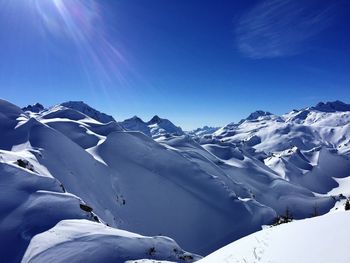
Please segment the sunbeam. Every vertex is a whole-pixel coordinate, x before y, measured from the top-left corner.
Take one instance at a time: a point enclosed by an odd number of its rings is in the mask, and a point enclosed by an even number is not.
[[[38,14],[42,20],[43,24],[50,33],[59,34],[65,34],[65,36],[71,38],[75,41],[83,42],[84,41],[88,41],[90,37],[103,33],[99,30],[103,29],[102,22],[102,18],[99,12],[99,8],[96,2],[92,0],[83,1],[79,0],[44,0],[46,1],[38,0],[32,0]]]
[[[117,43],[118,39],[114,36],[110,36],[109,27],[102,11],[101,7],[97,1],[91,0],[31,0],[25,3],[20,3],[20,1],[7,2],[1,7],[7,7],[12,16],[20,10],[28,18],[25,20],[30,22],[35,31],[39,32],[41,38],[45,43],[46,52],[53,53],[63,52],[63,56],[74,58],[79,64],[77,66],[82,73],[92,92],[97,95],[104,95],[108,99],[108,93],[113,89],[131,89],[131,85],[130,80],[131,76],[137,75],[135,70],[131,67]],[[63,51],[65,46],[70,46],[69,52]],[[24,34],[29,30],[24,30],[16,34]],[[22,20],[16,18],[16,23],[21,24]]]

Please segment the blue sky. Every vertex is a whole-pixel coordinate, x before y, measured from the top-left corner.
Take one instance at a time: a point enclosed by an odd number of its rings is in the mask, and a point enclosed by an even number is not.
[[[170,119],[176,124],[188,129],[204,125],[221,126],[233,121],[238,121],[257,109],[262,109],[278,114],[324,101],[339,99],[350,103],[350,36],[348,26],[350,22],[350,2],[346,0],[324,1],[297,1],[293,0],[241,1],[222,0],[210,1],[188,0],[38,0],[0,0],[0,83],[1,97],[21,106],[38,102],[48,106],[68,100],[82,100],[94,107],[113,115],[118,121],[136,115],[146,120],[156,114]]]

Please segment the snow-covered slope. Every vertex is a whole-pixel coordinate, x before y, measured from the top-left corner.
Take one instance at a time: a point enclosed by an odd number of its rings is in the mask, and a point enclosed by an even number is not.
[[[170,260],[180,262],[191,262],[199,257],[183,251],[173,240],[163,237],[143,237],[139,235],[111,228],[101,223],[100,220],[80,198],[67,192],[61,183],[52,177],[40,175],[40,166],[35,161],[35,157],[29,153],[23,152],[14,153],[1,151],[2,162],[0,164],[0,205],[1,209],[0,234],[0,258],[6,262],[20,262],[25,252],[22,262],[95,262],[99,261],[108,262],[124,262],[125,260],[146,258]],[[29,159],[31,165],[20,166],[18,160],[24,160],[24,158]]]
[[[141,133],[135,132],[114,132],[107,136],[106,141],[97,147],[96,154],[113,170],[118,174],[118,183],[126,203],[117,214],[123,219],[122,226],[140,233],[161,233],[172,237],[189,250],[200,253],[206,253],[214,247],[220,246],[234,236],[243,236],[245,231],[251,231],[264,221],[268,223],[274,216],[274,211],[252,200],[244,202],[239,200],[233,189],[227,189],[216,176],[189,160],[179,152],[163,146]],[[202,239],[208,239],[207,243],[203,244]],[[246,218],[244,223],[240,218]],[[232,226],[232,221],[237,222]],[[226,229],[230,229],[228,234]]]
[[[79,197],[90,206],[99,218],[110,225],[147,235],[166,235],[176,239],[182,247],[192,251],[205,254],[237,238],[259,229],[261,225],[272,221],[276,214],[273,209],[262,205],[254,200],[241,201],[233,189],[229,189],[214,175],[195,165],[176,150],[167,148],[139,132],[126,132],[119,129],[106,129],[111,125],[96,122],[78,111],[61,106],[55,106],[32,119],[14,105],[1,101],[1,131],[0,148],[13,154],[22,153],[26,155],[31,153],[31,159],[25,158],[41,176],[54,178],[62,184],[65,190]],[[202,239],[211,240],[203,245]],[[200,220],[204,224],[197,224]]]
[[[287,207],[292,211],[294,217],[299,218],[308,217],[313,210],[313,207],[317,204],[321,213],[327,212],[334,204],[333,197],[327,196],[318,196],[308,189],[289,181],[285,180],[264,164],[248,152],[244,150],[227,143],[205,144],[200,145],[188,137],[175,137],[162,140],[161,143],[180,151],[192,162],[213,175],[224,184],[226,188],[238,194],[240,198],[247,200],[255,200],[264,205],[272,208],[280,215],[284,214]]]
[[[104,113],[101,112],[93,108],[81,101],[68,101],[70,102],[65,102],[61,104],[60,105],[67,108],[76,110],[102,123],[106,123],[110,122],[115,121],[113,117]]]
[[[296,146],[302,149],[307,149],[318,146],[320,142],[318,135],[313,133],[313,131],[310,127],[286,122],[279,116],[273,115],[264,115],[266,116],[261,116],[255,119],[249,119],[243,120],[237,124],[230,124],[220,129],[213,134],[215,138],[225,142],[229,142],[245,146],[252,147],[258,151],[272,152],[284,150],[293,146]]]
[[[0,248],[0,257],[5,256],[18,263],[32,239],[24,261],[39,259],[39,263],[52,258],[57,252],[68,253],[62,261],[80,256],[69,250],[70,239],[78,246],[83,239],[97,255],[108,257],[117,239],[131,245],[123,252],[123,245],[113,259],[119,261],[145,259],[150,258],[160,260],[192,260],[195,256],[181,258],[186,254],[179,248],[172,252],[176,243],[167,239],[143,237],[162,235],[175,239],[182,248],[195,253],[205,255],[231,242],[260,229],[263,224],[270,224],[287,210],[297,219],[309,217],[316,208],[319,214],[327,213],[347,190],[350,164],[346,142],[349,137],[347,117],[349,112],[340,111],[333,105],[334,111],[322,111],[312,108],[304,109],[309,112],[304,119],[292,120],[298,113],[294,112],[280,117],[264,111],[257,111],[237,124],[230,124],[210,134],[209,130],[186,134],[168,120],[156,116],[146,123],[137,117],[118,123],[102,113],[81,102],[70,102],[39,110],[27,108],[25,112],[16,106],[0,100],[0,164],[6,176],[0,177],[0,186],[5,190],[1,205],[6,208],[0,215],[0,241],[11,244],[10,249]],[[148,257],[143,257],[145,250],[160,240],[160,247]],[[123,229],[143,235],[135,239],[133,234],[125,234],[110,227]],[[42,222],[37,215],[49,213],[47,222]],[[96,246],[100,242],[106,244],[106,250]],[[27,224],[23,224],[27,215],[30,219]],[[44,246],[48,237],[53,241]],[[92,223],[84,220],[97,221],[101,223]]]
[[[350,145],[344,145],[349,142],[350,126],[350,105],[337,101],[336,102],[320,103],[316,106],[300,110],[295,110],[280,117],[272,114],[259,111],[252,114],[246,119],[242,120],[237,124],[232,123],[224,127],[213,133],[213,137],[224,141],[245,144],[254,137],[254,148],[259,151],[271,152],[282,151],[292,147],[296,146],[302,150],[309,150],[315,147],[320,146],[333,147],[342,153],[346,153]]]
[[[1,161],[0,166],[0,205],[1,209],[0,216],[0,253],[1,260],[7,259],[6,262],[19,262],[24,253],[26,248],[32,237],[52,227],[61,220],[73,218],[78,219],[92,219],[93,215],[80,209],[79,204],[83,202],[77,197],[64,191],[59,181],[51,177],[40,176],[36,171],[32,171],[28,169],[19,167],[16,162],[21,158],[21,154],[17,155],[9,154],[8,164]],[[6,153],[2,151],[1,154],[2,159],[7,158]],[[31,155],[27,153],[28,158]]]
[[[261,111],[256,112],[237,124],[232,123],[218,130],[211,135],[202,136],[198,141],[202,145],[217,145],[216,148],[220,147],[233,148],[230,150],[235,152],[237,148],[250,153],[253,157],[262,161],[269,169],[282,178],[293,183],[304,187],[314,192],[325,194],[338,186],[337,178],[345,178],[350,176],[350,162],[349,158],[350,150],[350,105],[336,101],[335,102],[321,103],[315,106],[300,110],[295,110],[282,116],[278,116]],[[207,149],[217,156],[217,151],[211,146]]]
[[[136,116],[119,123],[123,128],[129,131],[138,131],[143,133],[148,136],[152,137],[154,139],[175,135],[183,135],[184,133],[181,128],[176,126],[170,121],[166,119],[159,118],[156,114],[150,121],[146,122]]]
[[[287,180],[321,194],[325,194],[338,187],[337,179],[345,178],[350,176],[350,170],[349,172],[350,162],[349,157],[336,154],[331,150],[324,147],[307,151],[302,151],[296,147],[295,147],[279,153],[276,153],[264,160],[265,164],[279,175]]]
[[[204,126],[200,128],[195,129],[186,133],[194,137],[200,137],[205,135],[214,133],[215,132],[220,128],[218,127],[214,127]]]
[[[196,255],[187,253],[180,248],[177,243],[170,239],[165,237],[146,237],[125,231],[112,228],[102,224],[93,222],[86,220],[78,220],[63,220],[51,229],[36,236],[32,239],[28,248],[22,260],[22,263],[49,262],[93,262],[109,262],[114,263],[135,260],[152,259],[156,262],[160,262],[157,260],[168,260],[174,262],[192,262],[201,258]]]
[[[184,253],[175,242],[164,238],[145,238],[141,241],[141,237],[134,234],[127,234],[123,240],[126,244],[117,246],[121,248],[116,251],[115,246],[123,235],[118,232],[101,224],[89,226],[91,224],[81,219],[109,223],[115,226],[119,223],[118,208],[126,204],[118,189],[117,178],[113,178],[113,171],[99,161],[95,160],[93,156],[61,133],[24,114],[18,107],[4,101],[0,101],[0,144],[1,148],[0,153],[0,243],[5,245],[0,246],[0,258],[10,262],[19,262],[32,238],[39,233],[46,237],[54,232],[56,236],[62,236],[61,242],[69,245],[48,243],[45,237],[43,242],[46,246],[31,246],[24,261],[37,262],[63,262],[71,255],[74,262],[73,252],[79,254],[81,258],[90,259],[89,255],[72,248],[81,247],[81,237],[85,235],[84,244],[90,243],[91,247],[96,247],[109,242],[110,246],[94,251],[102,258],[117,258],[134,259],[145,258],[178,260],[182,262],[191,262],[196,256]],[[70,225],[68,231],[56,229],[61,223],[52,230],[50,229],[63,220],[74,219],[74,224]],[[34,253],[37,249],[41,249],[40,256]],[[84,233],[78,233],[80,229],[84,229]],[[95,229],[105,229],[99,232]],[[60,251],[59,256],[54,252]],[[155,251],[150,251],[153,246]],[[34,240],[40,240],[40,236]]]
[[[147,123],[145,122],[140,118],[136,116],[133,117],[129,119],[127,119],[122,122],[118,123],[126,130],[131,131],[138,131],[150,137],[152,137],[150,130]]]
[[[348,226],[350,218],[350,212],[338,212],[319,217],[297,221],[290,223],[268,228],[243,238],[230,244],[211,254],[198,262],[201,263],[251,263],[255,262],[268,263],[272,262],[295,263],[307,263],[311,262],[324,263],[336,262],[339,263],[345,263],[350,262],[350,255],[348,249],[350,245],[350,229]]]

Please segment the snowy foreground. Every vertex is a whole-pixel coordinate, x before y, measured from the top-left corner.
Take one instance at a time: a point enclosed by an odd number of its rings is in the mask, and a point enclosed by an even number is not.
[[[314,218],[301,220],[290,223],[272,227],[267,227],[263,230],[250,235],[228,245],[211,254],[197,263],[253,263],[258,262],[265,263],[307,263],[311,262],[324,263],[336,262],[341,263],[350,263],[350,256],[348,252],[350,245],[350,231],[346,228],[350,220],[350,212],[337,212]],[[22,261],[24,262],[122,262],[131,257],[142,258],[149,247],[157,247],[158,257],[172,259],[178,262],[179,258],[175,257],[175,249],[179,254],[181,250],[171,240],[163,237],[153,239],[144,237],[124,231],[103,227],[99,224],[87,221],[83,222],[76,220],[62,221],[52,229],[34,237]],[[127,260],[126,263],[147,263],[172,262],[167,261],[140,259],[142,260]],[[180,255],[180,259],[192,258],[190,253]],[[344,226],[344,229],[339,229],[339,226]],[[175,247],[172,251],[168,247]],[[58,261],[56,255],[60,255]]]
[[[145,237],[125,231],[111,228],[98,223],[91,222],[86,220],[63,220],[50,230],[36,236],[32,240],[22,260],[23,262],[112,262],[139,261],[136,259],[142,259],[148,257],[155,259],[168,259],[173,261],[190,262],[199,258],[189,253],[184,253],[180,247],[171,239],[164,237]]]
[[[218,251],[204,259],[213,262],[225,262],[226,249],[237,249],[241,253],[227,252],[241,262],[259,262],[263,251],[269,256],[266,262],[288,262],[277,258],[284,248],[275,247],[258,235],[276,234],[276,243],[291,242],[294,250],[293,256],[307,259],[303,248],[292,243],[302,244],[296,237],[308,239],[314,236],[305,234],[319,224],[316,241],[328,246],[328,251],[337,251],[333,257],[337,263],[348,255],[345,249],[340,249],[346,242],[342,235],[350,236],[350,231],[345,222],[349,212],[340,212],[350,194],[350,106],[339,101],[320,104],[279,116],[259,110],[237,123],[231,123],[221,128],[204,127],[187,133],[169,121],[156,116],[147,122],[135,117],[119,123],[111,116],[94,109],[82,102],[67,102],[46,108],[39,104],[22,108],[0,99],[0,262],[148,262],[193,262],[215,251]],[[295,221],[242,238],[262,229],[263,225],[271,225],[287,214]],[[260,242],[268,244],[267,248],[250,241],[242,249],[240,244],[255,235]],[[339,243],[331,241],[332,233],[323,230],[332,227]],[[320,254],[320,259],[313,261],[321,262],[327,257]],[[317,215],[323,217],[302,220]],[[217,250],[231,243],[228,247]]]
[[[350,231],[349,227],[350,217],[350,212],[339,212],[330,214],[315,218],[302,220],[273,227],[269,227],[243,238],[224,247],[197,262],[204,263],[215,263],[219,262],[228,263],[255,263],[259,262],[264,263],[308,263],[312,262],[323,263],[346,263],[350,262],[350,256],[349,252],[350,244]]]

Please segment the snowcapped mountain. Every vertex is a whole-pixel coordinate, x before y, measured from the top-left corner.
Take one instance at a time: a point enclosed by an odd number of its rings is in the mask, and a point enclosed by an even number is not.
[[[69,193],[78,197],[92,208],[99,221],[107,223],[111,226],[118,227],[146,235],[166,235],[174,238],[188,250],[206,254],[236,238],[259,229],[260,225],[271,221],[275,214],[273,210],[260,204],[254,200],[242,200],[219,179],[220,171],[209,172],[191,162],[185,155],[178,151],[165,146],[138,132],[121,131],[118,124],[100,123],[75,110],[60,106],[56,106],[33,118],[9,103],[1,101],[1,129],[0,148],[4,151],[1,155],[4,162],[17,168],[16,160],[22,159],[33,167],[30,171],[36,177],[53,178]],[[27,228],[18,228],[20,238],[16,242],[24,249],[33,235],[47,230],[65,217],[61,218],[55,217],[48,226],[30,234],[24,234]],[[8,250],[0,252],[10,258],[22,254],[23,250],[17,250],[18,245],[11,254]],[[216,169],[214,163],[208,163],[205,168]],[[53,201],[52,206],[58,209],[62,205]],[[8,161],[7,155],[15,155],[14,159]],[[7,236],[1,234],[2,242],[6,242]],[[46,193],[48,189],[33,185]],[[23,213],[32,206],[23,206]],[[66,219],[82,218],[72,215]],[[77,211],[80,211],[78,202],[76,202]],[[198,220],[207,223],[198,225]],[[209,240],[203,245],[202,239]],[[38,204],[39,212],[42,205]],[[246,218],[241,223],[240,218]],[[234,228],[232,222],[236,222]],[[6,223],[3,227],[7,229]]]
[[[243,149],[261,161],[276,174],[288,181],[320,194],[325,194],[338,186],[338,180],[350,176],[349,168],[350,138],[350,105],[336,101],[334,102],[320,103],[315,106],[300,110],[295,110],[282,116],[278,116],[260,111],[253,113],[246,119],[241,120],[238,124],[231,123],[208,136],[204,136],[198,140],[201,145],[212,144],[220,145],[225,144],[233,148]]]
[[[175,242],[164,238],[146,238],[130,233],[122,233],[110,228],[106,224],[116,226],[123,223],[123,217],[119,217],[119,210],[130,206],[127,202],[134,202],[128,198],[128,189],[119,190],[118,185],[118,172],[109,168],[102,160],[98,161],[94,155],[70,138],[63,133],[87,135],[88,144],[97,146],[104,139],[103,134],[112,133],[119,129],[110,128],[110,124],[103,124],[82,116],[63,107],[55,107],[36,119],[30,117],[19,108],[5,101],[0,101],[0,129],[1,133],[0,144],[0,168],[1,172],[0,183],[1,190],[0,237],[0,243],[9,245],[0,247],[0,258],[6,258],[8,262],[20,262],[32,238],[38,234],[45,235],[52,233],[56,236],[61,236],[61,239],[53,240],[49,245],[45,237],[45,246],[37,246],[35,242],[42,244],[39,237],[34,240],[26,254],[23,262],[44,262],[48,259],[58,262],[65,262],[73,252],[77,253],[73,246],[80,246],[83,235],[87,237],[83,239],[90,244],[86,249],[94,249],[103,258],[108,258],[122,260],[148,258],[189,262],[194,260],[197,256],[185,253]],[[129,185],[131,192],[135,191],[134,196],[136,201],[137,211],[131,204],[131,213],[135,214],[129,216],[130,221],[134,220],[136,225],[143,213],[148,214],[153,209],[147,200],[137,200],[138,192],[133,185]],[[57,258],[57,254],[51,254],[56,249],[65,251],[66,257]],[[122,239],[126,244],[117,251],[114,244]],[[78,257],[87,260],[91,260],[90,255],[82,253]],[[62,122],[59,130],[47,126]],[[51,230],[58,222],[62,222],[62,228]],[[97,248],[102,242],[110,245],[102,249]],[[96,226],[84,220],[100,223]],[[68,219],[73,219],[76,221],[64,223]],[[48,115],[53,113],[53,119],[49,119]],[[151,217],[156,215],[158,211],[153,211]],[[78,122],[85,128],[79,129]],[[125,255],[125,248],[130,252]],[[69,241],[68,247],[64,244]]]
[[[195,129],[191,131],[190,131],[186,133],[194,137],[200,137],[206,135],[211,134],[215,132],[219,129],[219,127],[215,127],[203,126],[203,127]]]
[[[93,108],[81,101],[70,101],[60,104],[60,105],[64,107],[78,111],[102,123],[115,122],[114,118],[111,116],[101,112]]]
[[[268,118],[273,115],[272,113],[263,111],[261,110],[257,110],[259,111],[256,111],[250,114],[246,119],[247,120],[257,120],[261,118],[267,117]],[[244,120],[240,121],[243,122],[244,122]]]
[[[185,133],[168,120],[155,116],[148,123],[136,117],[117,123],[112,117],[100,112],[81,102],[67,102],[46,109],[39,107],[21,109],[10,103],[0,99],[0,207],[5,208],[0,211],[0,242],[10,244],[7,248],[0,246],[0,258],[8,258],[10,262],[18,262],[23,258],[23,262],[45,262],[54,258],[56,262],[96,260],[123,262],[146,259],[191,262],[200,258],[194,254],[187,253],[183,249],[202,255],[206,255],[233,241],[261,229],[262,225],[271,224],[288,210],[296,219],[308,218],[315,210],[321,215],[330,211],[338,201],[349,195],[350,162],[349,157],[349,119],[350,113],[342,103],[325,103],[334,111],[320,111],[326,106],[312,107],[280,116],[259,110],[237,124],[232,123],[219,129],[205,127],[194,132]],[[82,241],[87,245],[86,250],[77,250]],[[146,237],[145,236],[168,236],[174,240],[163,237]],[[57,260],[57,254],[63,255]]]
[[[321,102],[319,103],[315,106],[310,108],[313,110],[315,110],[323,112],[335,112],[339,111],[343,112],[350,111],[350,105],[345,103],[338,100],[337,101],[329,102],[325,102],[327,103]]]
[[[163,119],[155,115],[150,121],[146,122],[136,116],[119,123],[125,130],[132,131],[137,131],[141,132],[146,135],[155,139],[166,136],[179,135],[183,135],[184,133],[181,128],[176,126],[170,121],[166,119]]]
[[[254,138],[254,149],[267,152],[282,151],[295,146],[304,150],[309,150],[315,147],[324,146],[334,148],[338,151],[345,153],[350,149],[347,146],[349,141],[350,113],[350,105],[337,101],[335,102],[319,103],[316,106],[300,110],[295,110],[282,116],[278,116],[260,111],[253,113],[246,119],[241,120],[237,125],[233,123],[226,126],[213,133],[213,137],[227,142],[240,143],[249,143],[252,138]]]

